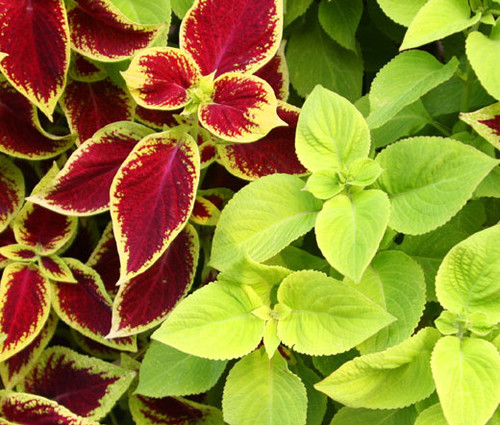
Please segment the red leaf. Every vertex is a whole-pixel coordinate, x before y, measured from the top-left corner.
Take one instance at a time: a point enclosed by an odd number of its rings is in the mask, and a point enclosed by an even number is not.
[[[287,100],[289,93],[289,76],[284,50],[285,43],[283,42],[275,56],[266,64],[261,68],[257,70],[254,74],[255,75],[269,83],[273,89],[277,99],[285,101]]]
[[[185,17],[180,29],[180,46],[191,54],[200,67],[203,75],[207,75],[215,71],[217,76],[230,71],[246,72],[251,73],[270,60],[277,50],[280,42],[282,30],[282,1],[278,0],[197,0],[192,8]]]
[[[88,82],[92,82],[99,81],[105,79],[107,75],[105,71],[99,66],[91,60],[77,53],[74,53],[70,65],[69,74],[72,79],[77,81]]]
[[[64,261],[59,257],[55,255],[49,256],[42,256],[39,261],[39,266],[42,272],[46,275],[48,279],[55,281],[65,282],[72,283],[76,283],[71,271]]]
[[[22,350],[34,340],[45,324],[50,311],[50,293],[49,282],[36,265],[23,263],[12,263],[5,268],[0,285],[0,333],[7,337],[0,345],[0,361],[7,359]]]
[[[0,254],[7,258],[11,260],[23,262],[31,262],[36,260],[36,252],[32,249],[20,244],[13,244],[0,247]]]
[[[2,232],[17,213],[21,207],[23,202],[25,189],[24,178],[22,172],[10,161],[5,157],[0,155],[0,232]]]
[[[192,222],[201,225],[207,225],[214,226],[216,225],[220,215],[220,210],[211,202],[205,198],[197,195],[192,213],[190,219]]]
[[[199,179],[199,157],[197,145],[190,136],[173,131],[169,131],[148,136],[136,145],[133,152],[129,155],[116,175],[111,188],[111,212],[121,265],[121,283],[142,273],[160,257],[184,226],[190,216]]]
[[[11,227],[7,227],[3,232],[0,232],[0,248],[6,246],[17,243],[16,242],[13,230],[12,231]],[[0,269],[6,266],[9,261],[10,260],[0,254]]]
[[[7,53],[7,57],[0,61],[0,69],[11,83],[25,96],[34,103],[50,118],[59,98],[63,91],[70,59],[69,34],[66,12],[63,0],[1,0],[0,5],[0,21],[2,25],[0,32],[0,52]]]
[[[500,136],[500,115],[497,115],[493,117],[494,118],[483,120],[478,120],[478,122],[485,125],[490,128],[493,133],[499,136]]]
[[[174,114],[180,114],[182,110],[173,111],[169,111],[148,109],[138,105],[135,112],[135,119],[140,122],[150,127],[154,128],[158,130],[164,130],[165,127],[169,128],[174,127],[178,125],[178,123],[174,117]]]
[[[299,161],[295,152],[295,135],[299,112],[299,109],[290,105],[281,102],[278,107],[278,116],[289,125],[285,127],[274,128],[267,136],[253,143],[245,144],[236,144],[218,145],[218,151],[222,163],[228,171],[240,178],[248,180],[254,180],[269,174],[282,173],[302,175],[308,172]]]
[[[163,254],[148,270],[126,282],[122,283],[113,304],[113,312],[112,327],[110,333],[112,337],[136,334],[152,328],[162,322],[177,303],[189,290],[195,275],[198,258],[199,246],[197,233],[192,226],[187,225],[181,233],[176,237]]]

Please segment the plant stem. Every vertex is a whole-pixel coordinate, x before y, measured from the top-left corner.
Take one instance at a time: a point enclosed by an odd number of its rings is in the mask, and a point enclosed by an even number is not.
[[[436,129],[442,134],[445,136],[449,137],[451,135],[451,131],[445,126],[442,124],[438,122],[433,120],[434,121],[429,121],[429,124]]]

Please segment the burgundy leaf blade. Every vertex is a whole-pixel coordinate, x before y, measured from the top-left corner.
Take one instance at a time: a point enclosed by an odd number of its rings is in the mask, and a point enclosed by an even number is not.
[[[180,114],[182,110],[173,111],[169,111],[149,109],[143,107],[138,105],[135,111],[135,120],[139,122],[157,130],[163,130],[166,128],[176,127],[179,124],[173,115]]]
[[[207,199],[201,196],[197,196],[195,202],[193,210],[190,219],[194,223],[200,225],[207,225],[212,226],[216,225],[220,215],[220,210],[211,202]]]
[[[459,115],[460,119],[469,125],[480,135],[484,138],[496,148],[500,150],[500,102],[498,102],[476,111],[468,113],[462,113]]]
[[[0,156],[0,233],[4,230],[20,209],[24,198],[25,187],[23,174],[15,165],[4,156]]]
[[[11,227],[7,227],[4,231],[0,232],[0,247],[4,247],[16,243],[15,236],[14,238],[14,233]],[[9,262],[9,259],[0,253],[0,269],[4,268]]]
[[[36,260],[36,253],[33,249],[20,244],[13,244],[0,247],[0,255],[14,261],[27,262],[31,262]]]
[[[105,70],[104,70],[95,62],[79,54],[74,53],[70,65],[69,74],[70,78],[77,81],[88,82],[92,82],[99,81],[105,79],[107,75]]]
[[[51,255],[49,256],[44,256],[40,258],[39,263],[40,270],[46,275],[48,279],[55,281],[65,282],[70,283],[76,283],[71,271],[64,261],[59,257],[55,255]]]
[[[288,69],[284,52],[285,43],[283,42],[274,57],[262,67],[255,72],[254,74],[269,83],[273,89],[278,100],[286,101],[289,94],[289,76]]]

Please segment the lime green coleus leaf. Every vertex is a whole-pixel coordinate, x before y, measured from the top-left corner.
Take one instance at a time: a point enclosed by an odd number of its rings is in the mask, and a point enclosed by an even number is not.
[[[366,190],[351,195],[341,194],[326,202],[318,215],[315,227],[316,237],[320,250],[331,265],[342,274],[358,282],[375,254],[386,229],[389,218],[390,208],[390,203],[386,194],[379,190]]]
[[[437,403],[429,407],[421,412],[415,421],[414,425],[449,425],[442,411],[441,404]]]
[[[333,169],[322,169],[311,174],[307,181],[306,189],[313,194],[316,198],[325,200],[331,198],[343,190],[345,185],[340,180],[338,173]]]
[[[415,425],[415,419],[417,415],[416,409],[412,406],[404,409],[386,410],[358,409],[344,407],[336,413],[330,425],[396,425]]]
[[[393,59],[380,70],[372,83],[369,96],[371,112],[367,119],[370,129],[378,128],[395,116],[400,110],[416,101],[429,91],[452,77],[457,69],[459,62],[455,57],[444,65],[429,53],[423,51],[413,50],[414,51],[403,52]]]
[[[278,303],[274,310],[278,312],[278,335],[283,343],[298,352],[313,355],[329,355],[347,351],[392,322],[394,318],[383,309],[354,288],[346,284],[329,277],[320,272],[307,270],[293,273],[283,280],[278,290]]]
[[[305,388],[301,380],[288,369],[287,362],[280,355],[276,355],[269,359],[264,350],[260,349],[241,359],[231,370],[226,381],[222,403],[224,420],[231,425],[306,425],[307,398]]]
[[[152,335],[153,339],[162,342],[186,353],[214,360],[222,360],[240,357],[248,353],[256,347],[263,337],[265,322],[251,313],[263,305],[262,300],[249,285],[238,285],[222,282],[213,282],[201,288],[180,302],[160,328]]]
[[[484,177],[498,164],[497,160],[467,145],[451,139],[435,137],[415,137],[398,142],[384,149],[376,158],[385,171],[376,182],[376,186],[387,192],[391,200],[391,212],[389,226],[396,231],[413,235],[426,233],[444,224],[461,209]]]
[[[223,271],[244,257],[248,257],[257,262],[262,262],[272,257],[297,238],[312,229],[317,215],[323,204],[307,191],[303,191],[304,183],[299,177],[285,174],[274,174],[260,179],[251,183],[239,191],[227,205],[222,212],[214,235],[210,263],[212,267]]]
[[[484,425],[493,414],[500,401],[500,355],[498,351],[490,342],[475,338],[467,338],[461,339],[451,336],[442,338],[436,345],[432,357],[432,371],[444,415],[450,425]]]
[[[349,166],[347,183],[353,186],[358,186],[363,187],[368,186],[374,183],[383,171],[379,164],[374,160],[367,158],[363,158],[355,161]]]
[[[141,24],[158,24],[166,22],[168,28],[171,15],[171,9],[170,0],[111,0],[112,3],[128,18],[132,21]]]
[[[463,113],[459,115],[460,119],[468,124],[480,135],[489,142],[496,148],[500,150],[500,101],[494,104],[470,113]]]
[[[225,368],[227,361],[217,361],[194,356],[180,351],[172,347],[153,340],[141,364],[139,378],[139,383],[135,393],[152,397],[162,397],[197,394],[208,390],[216,383]]]
[[[418,47],[433,41],[439,40],[468,28],[477,23],[481,17],[481,13],[471,17],[471,11],[468,0],[429,0],[419,11],[412,21],[406,33],[400,49],[404,50]]]
[[[432,349],[440,337],[439,332],[433,328],[424,328],[416,335],[396,346],[381,352],[364,355],[346,363],[314,387],[320,391],[324,392],[330,397],[350,407],[359,408],[386,409],[392,409],[405,407],[427,397],[434,391],[435,387],[431,371],[430,360]]]
[[[307,416],[306,425],[323,425],[323,419],[325,415],[327,407],[327,399],[326,395],[315,390],[314,386],[321,378],[316,372],[306,366],[299,360],[294,366],[292,370],[297,373],[297,374],[305,386],[307,395]]]
[[[190,9],[194,2],[194,0],[170,0],[172,9],[175,14],[181,19],[183,18],[189,9]]]
[[[379,5],[386,15],[390,17],[393,21],[402,25],[408,27],[420,9],[425,5],[428,0],[408,0],[404,1],[396,0],[377,0]]]
[[[487,315],[491,323],[496,323],[500,321],[500,281],[498,277],[500,273],[500,224],[473,235],[461,242],[450,250],[444,259],[438,271],[436,278],[436,291],[438,299],[445,308],[455,313],[469,315],[475,312],[480,312]]]
[[[306,168],[313,172],[326,169],[339,169],[343,166],[347,166],[356,159],[364,158],[368,155],[370,147],[370,133],[362,114],[345,98],[320,86],[316,86],[304,104],[297,124],[296,149],[299,160]]]

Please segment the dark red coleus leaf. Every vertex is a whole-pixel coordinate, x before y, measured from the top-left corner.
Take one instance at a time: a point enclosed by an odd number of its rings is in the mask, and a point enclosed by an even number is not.
[[[65,256],[78,259],[85,263],[95,248],[101,236],[99,226],[96,217],[80,217],[77,234],[69,246],[64,252]]]
[[[138,50],[145,48],[157,38],[164,29],[164,24],[158,25],[140,25],[129,20],[108,0],[76,0],[75,5],[68,9],[68,18],[70,26],[72,47],[81,54],[100,61],[116,61],[128,58]]]
[[[77,53],[74,53],[70,64],[69,74],[70,78],[77,81],[88,82],[92,82],[99,81],[105,79],[107,75],[105,70],[104,70],[98,65],[93,61]]]
[[[493,133],[498,136],[500,136],[500,115],[497,115],[490,119],[480,120],[478,122],[490,128],[492,132]]]
[[[0,232],[2,232],[17,213],[21,207],[24,199],[25,186],[22,172],[5,156],[0,156]]]
[[[0,247],[9,246],[7,245],[15,244],[16,242],[14,235],[14,233],[11,227],[7,227],[6,229],[1,232],[0,233]],[[4,267],[8,264],[9,260],[8,258],[4,256],[0,253],[0,269]]]
[[[34,264],[20,263],[11,263],[5,269],[0,284],[0,334],[3,339],[0,344],[0,361],[3,361],[17,353],[26,347],[34,340],[45,324],[50,311],[50,292],[49,281]]]
[[[63,91],[70,60],[69,33],[64,0],[0,0],[0,21],[2,25],[0,29],[0,51],[9,55],[0,61],[0,69],[11,83],[25,96],[42,110],[50,118],[59,98]]]
[[[105,416],[129,386],[136,373],[101,360],[79,354],[65,347],[51,347],[42,354],[34,366],[26,376],[20,386],[21,391],[41,396],[55,401],[78,415],[86,418],[98,420]]]
[[[113,361],[119,359],[123,352],[116,350],[112,348],[99,343],[98,342],[86,337],[75,330],[71,328],[71,337],[72,339],[84,353],[104,360],[109,360]]]
[[[99,81],[93,82],[88,82],[72,81],[67,84],[65,92],[61,99],[61,105],[66,115],[72,133],[77,134],[81,143],[93,136],[96,131],[109,124],[114,122],[132,120],[135,105],[125,90],[112,83],[109,79]]]
[[[295,152],[295,135],[299,113],[299,109],[291,105],[280,102],[278,108],[278,115],[288,126],[273,129],[267,136],[253,143],[245,144],[219,144],[217,147],[220,158],[220,162],[225,166],[228,171],[240,178],[248,180],[253,180],[266,175],[276,173],[282,173],[302,175],[308,172],[299,161]]]
[[[70,283],[52,282],[53,295],[52,299],[54,309],[64,322],[84,335],[100,343],[119,350],[132,351],[136,350],[135,338],[130,337],[111,339],[105,338],[111,329],[112,301],[107,293],[101,280],[96,271],[75,259],[65,258],[64,260],[71,270],[77,284]]]
[[[0,152],[16,157],[34,160],[46,159],[57,155],[63,152],[73,145],[75,137],[71,135],[62,137],[54,136],[43,133],[36,113],[36,108],[22,95],[16,91],[5,81],[0,81]]]
[[[211,202],[207,199],[201,196],[197,196],[195,202],[193,210],[190,219],[193,223],[201,225],[205,225],[214,226],[216,225],[220,215],[220,210]]]
[[[143,273],[120,285],[119,290],[113,304],[113,310],[112,327],[109,336],[115,337],[136,334],[152,328],[162,322],[177,303],[181,299],[187,294],[193,281],[198,260],[199,246],[198,237],[194,228],[188,224],[177,236],[153,266]]]
[[[200,173],[198,148],[195,141],[188,135],[173,130],[148,136],[138,143],[131,154],[127,158],[115,177],[111,189],[111,205],[110,209],[121,263],[120,281],[124,282],[144,272],[160,257],[184,226],[192,211]]]
[[[182,110],[173,111],[169,111],[149,109],[145,108],[141,106],[137,106],[135,113],[135,119],[142,123],[158,130],[164,130],[167,128],[175,127],[178,123],[174,116],[180,114]]]
[[[36,253],[33,249],[20,244],[13,244],[0,247],[0,254],[5,257],[9,259],[14,261],[27,262],[36,261]]]
[[[197,0],[192,8],[185,17],[181,26],[180,35],[180,47],[191,54],[200,67],[203,75],[208,75],[215,71],[217,76],[230,71],[246,72],[251,73],[270,60],[277,50],[281,39],[282,29],[282,0]]]
[[[112,181],[119,168],[138,142],[153,131],[139,124],[131,122],[117,122],[109,125],[95,133],[94,137],[86,141],[74,152],[58,175],[48,185],[42,186],[39,190],[35,190],[29,199],[48,208],[65,214],[78,215],[90,215],[105,211],[109,208],[109,192]]]
[[[262,67],[253,74],[263,79],[269,83],[273,89],[278,100],[286,101],[289,93],[289,78],[288,69],[284,52],[285,43],[283,42],[274,57]]]
[[[76,283],[71,271],[67,265],[64,260],[56,255],[52,255],[48,256],[42,256],[39,261],[39,266],[41,271],[46,275],[48,279],[56,281],[72,283]]]

